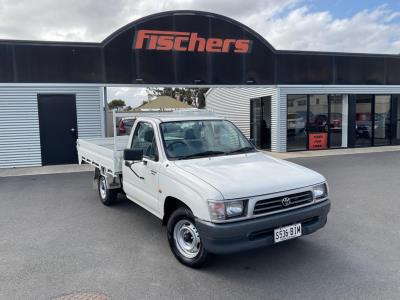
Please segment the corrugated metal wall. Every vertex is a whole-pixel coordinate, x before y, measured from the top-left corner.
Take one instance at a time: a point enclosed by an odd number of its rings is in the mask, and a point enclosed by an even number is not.
[[[37,99],[37,94],[42,94],[46,93],[55,94],[76,94],[78,133],[80,138],[95,137],[101,137],[103,133],[102,115],[101,108],[102,103],[101,88],[97,87],[79,86],[51,86],[35,85],[17,86],[0,86],[0,168],[14,167],[41,166],[41,157],[39,127]]]
[[[233,122],[249,139],[250,135],[250,99],[266,96],[271,96],[271,108],[272,112],[271,127],[271,151],[278,151],[278,136],[280,120],[280,114],[274,113],[278,108],[278,90],[275,88],[213,88],[206,94],[206,108],[214,112],[218,115],[226,118]]]
[[[260,97],[271,95],[269,89],[259,88],[213,88],[206,94],[206,108],[214,112],[218,115],[226,118],[233,122],[245,135],[246,137],[250,137],[250,99]]]

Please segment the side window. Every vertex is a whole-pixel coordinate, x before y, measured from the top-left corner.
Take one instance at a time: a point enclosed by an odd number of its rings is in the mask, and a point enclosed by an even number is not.
[[[135,149],[139,149],[143,150],[143,156],[149,159],[153,160],[157,160],[158,156],[157,144],[156,143],[154,131],[152,125],[146,122],[140,122],[136,127],[133,135],[131,148]]]

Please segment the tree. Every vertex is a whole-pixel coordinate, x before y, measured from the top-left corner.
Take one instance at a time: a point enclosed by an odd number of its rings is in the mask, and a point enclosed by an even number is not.
[[[173,88],[167,87],[169,88],[147,88],[147,92],[149,96],[153,97],[164,96],[169,96],[174,98],[180,101],[194,106],[202,110],[205,106],[205,94],[208,90],[208,88]]]
[[[164,96],[168,96],[176,99],[176,88],[172,88],[166,87],[168,88],[147,88],[147,94],[154,98],[155,97]]]
[[[204,109],[206,104],[205,95],[209,89],[207,88],[200,88],[197,95],[197,108],[202,109]]]
[[[108,106],[110,110],[117,109],[125,107],[125,101],[124,101],[120,99],[113,99],[112,101],[108,103]]]

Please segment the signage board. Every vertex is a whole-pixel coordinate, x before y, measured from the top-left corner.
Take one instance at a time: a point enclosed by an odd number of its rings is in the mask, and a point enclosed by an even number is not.
[[[324,150],[328,149],[328,134],[324,132],[322,133],[310,133],[309,136],[309,150]]]

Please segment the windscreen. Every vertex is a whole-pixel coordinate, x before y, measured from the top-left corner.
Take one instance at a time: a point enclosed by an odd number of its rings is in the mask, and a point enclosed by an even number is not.
[[[165,122],[160,124],[163,140],[168,158],[177,159],[185,159],[208,156],[221,155],[225,155],[255,151],[255,149],[243,135],[231,122],[224,120],[198,120],[194,121],[187,121]]]

